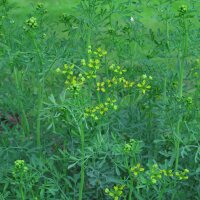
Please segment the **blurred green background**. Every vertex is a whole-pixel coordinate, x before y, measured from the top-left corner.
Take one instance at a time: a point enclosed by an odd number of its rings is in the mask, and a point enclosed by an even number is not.
[[[22,18],[29,14],[33,9],[33,8],[38,2],[44,3],[45,7],[46,7],[51,18],[54,17],[61,15],[62,13],[66,13],[71,11],[72,9],[72,7],[76,6],[79,2],[81,0],[49,0],[43,1],[25,0],[8,0],[16,6],[15,13],[17,17]]]
[[[13,13],[16,18],[16,20],[23,20],[27,19],[28,14],[30,14],[36,4],[40,2],[44,4],[48,11],[48,13],[47,18],[48,18],[50,22],[57,22],[60,16],[64,13],[76,15],[80,14],[79,13],[75,13],[73,9],[72,8],[77,5],[78,5],[81,0],[43,0],[39,1],[31,0],[7,0],[10,2],[14,4],[15,6],[14,13]],[[162,8],[158,5],[168,1],[165,0],[141,0],[145,2],[142,2],[144,7],[140,9],[143,11],[140,14],[142,18],[140,19],[144,24],[147,28],[157,29],[160,24],[158,21],[157,17],[158,13],[155,9],[159,8],[160,9]],[[168,3],[170,2],[172,6],[174,13],[175,13],[182,4],[186,4],[189,8],[199,10],[200,6],[200,0],[169,0]],[[115,4],[119,3],[128,2],[128,0],[109,0],[111,1],[117,3]],[[135,0],[131,0],[131,2],[138,2]],[[134,10],[133,12],[133,17],[134,15]],[[157,4],[157,6],[154,5]]]

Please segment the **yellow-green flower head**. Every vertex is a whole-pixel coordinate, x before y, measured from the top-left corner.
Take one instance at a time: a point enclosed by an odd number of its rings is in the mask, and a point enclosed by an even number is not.
[[[110,190],[107,188],[105,189],[105,193],[109,193]]]
[[[110,71],[111,70],[114,70],[115,64],[113,64],[109,66]]]
[[[132,169],[130,169],[131,171],[134,175],[134,176],[138,176],[139,174],[140,173],[144,171],[144,168],[140,166],[142,165],[139,163],[135,166],[130,168]]]
[[[118,83],[118,80],[115,78],[117,77],[113,77],[112,79],[112,83],[115,85],[119,84]]]
[[[100,48],[101,47],[97,48],[97,52],[101,52],[103,50]]]
[[[105,51],[102,51],[102,55],[104,56],[107,55],[107,51],[103,50]]]
[[[184,15],[187,11],[188,10],[187,5],[181,5],[179,9],[180,10],[178,10],[180,15]]]
[[[84,67],[86,65],[86,61],[87,60],[83,59],[82,58],[81,63]]]
[[[184,171],[182,171],[186,174],[190,172],[189,171],[188,169],[184,169]]]
[[[17,160],[13,163],[15,163],[15,167],[20,168],[24,166],[25,165],[25,161],[23,160]]]
[[[89,44],[88,49],[88,54],[92,54],[92,48]]]
[[[60,73],[61,71],[60,67],[59,69],[58,67],[56,70],[57,73]]]
[[[151,89],[151,87],[147,82],[145,78],[142,82],[137,84],[137,87],[141,89],[142,93],[145,94],[147,90]]]
[[[13,172],[12,172],[14,177],[16,177],[21,176],[26,174],[28,170],[28,166],[27,168],[26,164],[24,160],[16,160],[14,163],[14,167]]]
[[[37,28],[38,27],[37,20],[35,17],[32,17],[27,20],[26,21],[26,25],[30,28]]]
[[[44,7],[44,4],[40,2],[38,3],[37,4],[36,9],[40,9]]]
[[[115,66],[117,65],[113,64],[109,66],[109,69],[115,73],[115,74],[122,75],[126,72],[127,72],[127,70],[120,67],[121,66]]]
[[[100,60],[99,59],[95,59],[94,62],[96,65],[100,64]]]
[[[90,54],[94,54],[94,55],[99,57],[100,58],[106,55],[107,53],[107,51],[103,50],[99,47],[100,48],[95,49],[97,50],[93,52],[90,47],[89,49],[88,47],[88,53]]]
[[[103,103],[100,103],[100,104],[94,107],[89,108],[85,109],[85,116],[87,117],[91,117],[96,120],[100,118],[99,117],[104,115],[105,114],[110,110],[112,109],[115,110],[117,109],[117,105],[115,104],[116,100],[114,100],[108,99],[110,100]]]
[[[105,190],[105,193],[109,195],[112,199],[116,200],[120,200],[119,199],[123,194],[123,192],[125,185],[117,185],[112,188],[114,189],[110,189],[106,188]]]
[[[124,151],[126,152],[130,152],[132,148],[133,147],[129,144],[125,144],[124,147]]]
[[[153,164],[150,168],[149,172],[148,170],[148,175],[150,176],[150,180],[152,184],[156,184],[158,181],[159,180],[162,178],[162,174],[167,174],[167,172],[159,169],[158,164]]]
[[[146,73],[145,75],[144,73],[142,76],[143,79],[146,79],[147,77]]]
[[[188,177],[189,170],[187,169],[182,170],[184,171],[179,171],[175,172],[176,177],[180,180],[186,180],[190,177]]]
[[[69,69],[69,68],[68,64],[64,64],[64,69]]]
[[[129,88],[133,87],[135,83],[133,81],[129,82],[130,81],[123,80],[124,86],[124,88]]]
[[[94,78],[94,80],[97,76],[94,71],[88,71],[90,72],[85,72],[85,75],[87,79],[91,79]]]
[[[105,82],[100,82],[102,83],[98,82],[97,83],[97,91],[106,92],[105,87]]]
[[[130,139],[130,141],[124,145],[124,151],[127,153],[131,151],[134,147],[136,142],[134,139]]]
[[[174,172],[170,169],[161,169],[160,172],[162,174],[165,176],[172,177],[174,176],[173,173]]]

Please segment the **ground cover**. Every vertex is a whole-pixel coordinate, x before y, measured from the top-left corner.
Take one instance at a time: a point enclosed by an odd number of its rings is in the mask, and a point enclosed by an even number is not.
[[[0,168],[0,199],[16,199],[53,200],[57,199],[102,200],[112,199],[116,200],[153,199],[165,200],[194,199],[200,199],[200,164],[200,129],[199,120],[200,93],[199,22],[199,1],[122,1],[93,0],[73,1],[45,1],[41,3],[29,1],[0,0],[0,148],[1,163]]]

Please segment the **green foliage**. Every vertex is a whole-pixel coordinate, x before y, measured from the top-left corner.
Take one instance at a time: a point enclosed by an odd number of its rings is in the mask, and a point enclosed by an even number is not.
[[[66,11],[51,13],[53,9],[49,2],[45,3],[33,3],[31,9],[27,7],[27,11],[19,14],[17,10],[19,5],[8,0],[0,0],[0,136],[0,154],[1,158],[0,173],[0,199],[10,200],[17,199],[28,200],[83,199],[101,200],[112,199],[116,200],[151,199],[165,200],[200,199],[200,144],[200,127],[199,123],[200,117],[200,97],[199,18],[198,9],[200,5],[198,1],[156,1],[90,0],[74,1],[73,7],[69,6]]]

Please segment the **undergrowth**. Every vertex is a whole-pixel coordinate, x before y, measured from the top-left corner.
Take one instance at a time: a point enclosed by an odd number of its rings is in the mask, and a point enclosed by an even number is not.
[[[132,1],[82,0],[77,6],[73,7],[71,13],[62,13],[52,20],[44,3],[34,3],[32,10],[28,16],[22,16],[19,21],[15,16],[16,4],[12,4],[9,0],[0,0],[0,7],[0,121],[0,154],[1,158],[0,173],[0,199],[11,200],[15,199],[52,200],[58,199],[101,200],[111,199],[118,200],[141,200],[145,199],[172,200],[200,199],[200,127],[199,122],[200,118],[199,107],[200,90],[199,26],[198,1],[146,1]],[[151,18],[148,25],[143,16],[149,9],[153,10],[155,24],[151,27]]]

